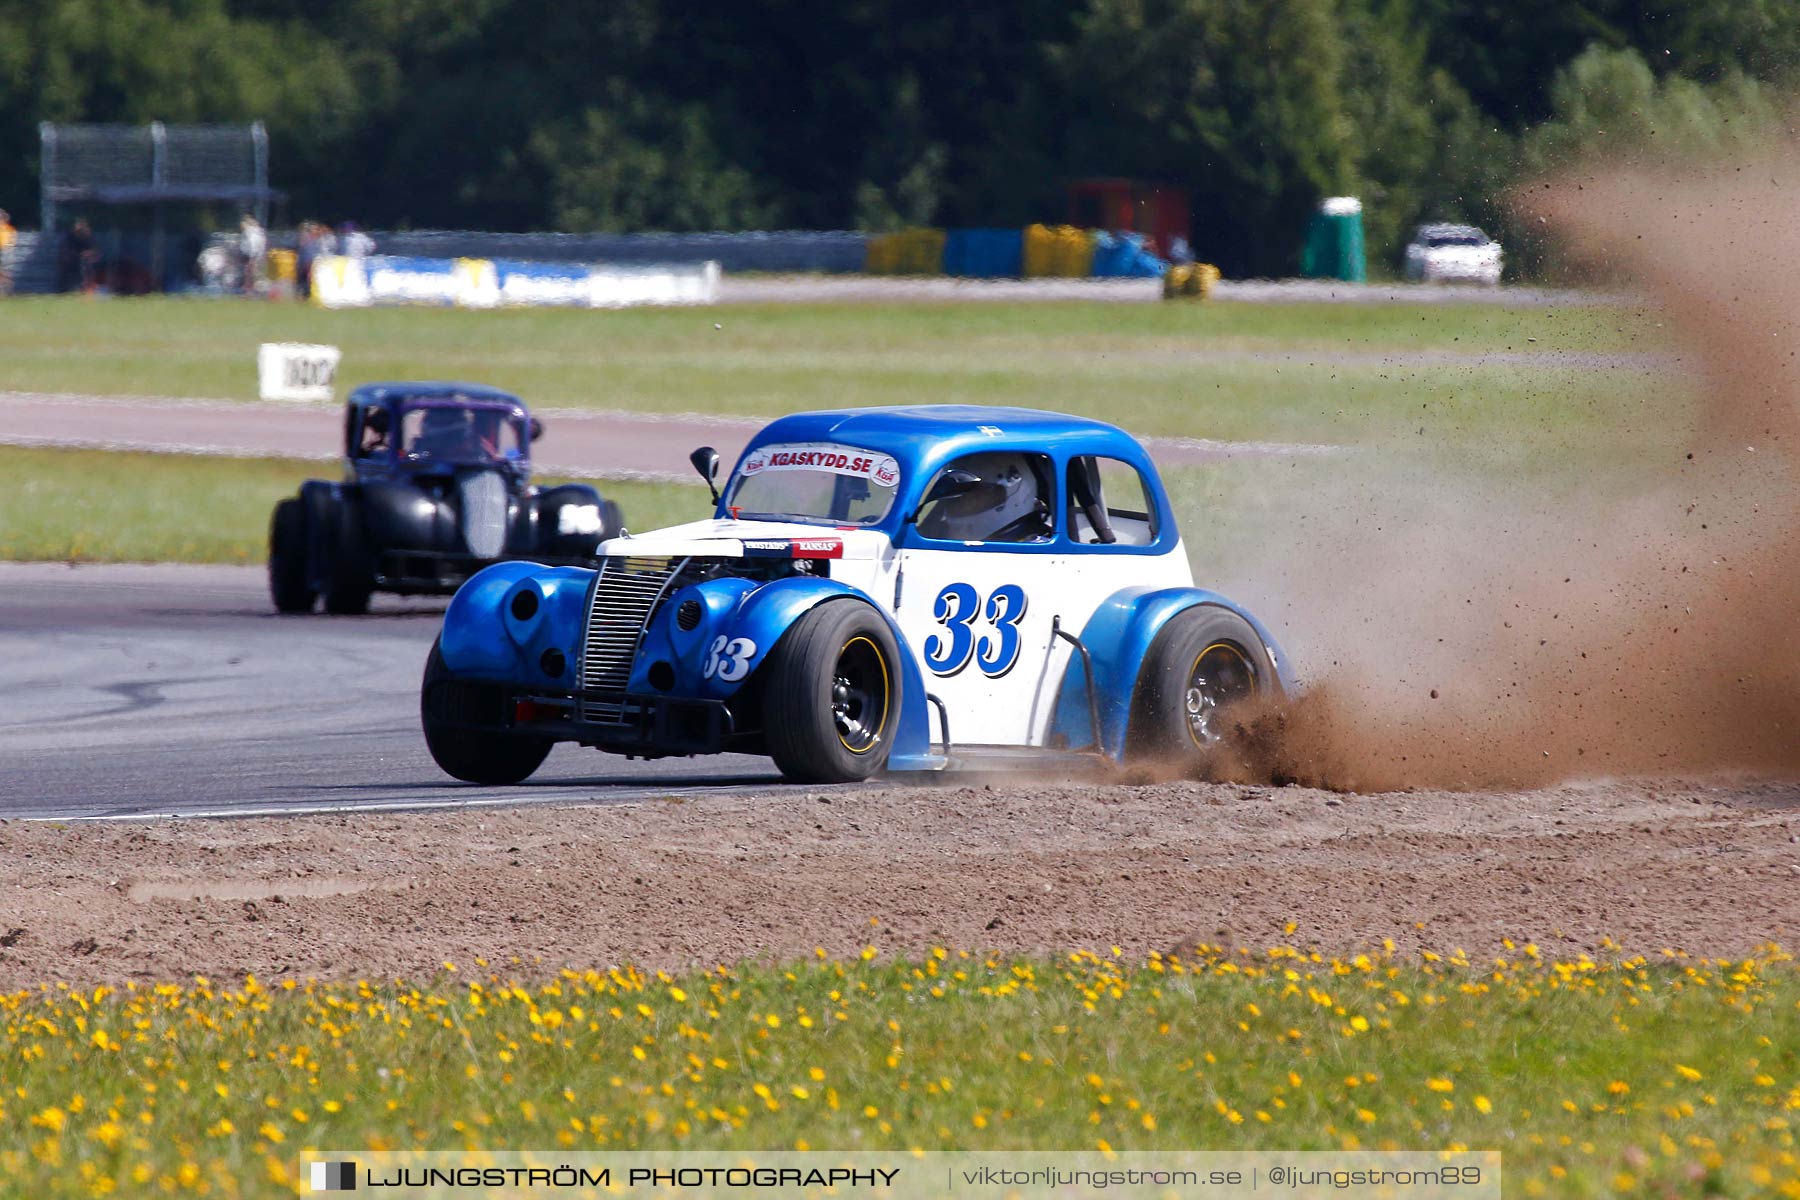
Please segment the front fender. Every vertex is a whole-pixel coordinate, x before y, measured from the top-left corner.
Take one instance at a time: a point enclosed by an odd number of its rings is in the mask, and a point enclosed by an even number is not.
[[[474,575],[456,592],[445,615],[441,636],[441,653],[446,666],[455,675],[530,686],[575,687],[577,660],[587,609],[587,599],[596,571],[577,567],[549,567],[521,560],[493,564]]]
[[[669,596],[646,632],[628,686],[632,693],[660,694],[650,675],[658,662],[673,667],[673,683],[667,694],[724,700],[740,691],[756,674],[782,636],[804,614],[823,602],[852,601],[869,604],[887,622],[900,653],[901,705],[888,767],[897,771],[937,769],[944,759],[931,753],[924,684],[915,655],[894,620],[863,592],[842,582],[820,577],[793,576],[762,584],[738,578],[715,579],[688,586]],[[701,608],[693,628],[681,630],[679,616],[685,601],[695,601]]]
[[[1267,628],[1241,605],[1208,590],[1189,587],[1157,589],[1139,586],[1114,593],[1096,611],[1079,635],[1093,661],[1095,693],[1105,747],[1112,757],[1122,759],[1133,698],[1142,663],[1158,632],[1176,613],[1206,603],[1224,608],[1245,619],[1262,640],[1276,666],[1278,683],[1285,694],[1296,690],[1296,680],[1286,657]],[[1058,734],[1070,748],[1084,748],[1093,744],[1087,677],[1078,653],[1072,656],[1060,689],[1050,727],[1053,738]]]
[[[378,480],[360,484],[363,527],[370,545],[377,549],[440,551],[460,549],[460,541],[455,512],[451,506],[404,482]]]
[[[606,530],[600,522],[603,511],[601,496],[594,487],[583,484],[568,484],[544,489],[530,501],[535,510],[535,543],[539,553],[558,558],[592,557],[602,537],[616,536],[617,530]],[[572,510],[569,515],[574,521],[565,518],[564,509]]]

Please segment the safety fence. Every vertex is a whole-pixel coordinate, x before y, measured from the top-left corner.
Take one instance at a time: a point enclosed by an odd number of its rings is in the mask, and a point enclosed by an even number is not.
[[[972,228],[949,229],[915,228],[869,238],[863,271],[880,275],[947,275],[978,278],[1155,278],[1163,276],[1169,265],[1152,251],[1144,234],[1034,224],[1021,230]]]

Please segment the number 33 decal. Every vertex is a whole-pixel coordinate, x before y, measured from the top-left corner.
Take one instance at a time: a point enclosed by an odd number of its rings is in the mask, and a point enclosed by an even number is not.
[[[740,637],[731,639],[721,635],[713,639],[703,672],[703,678],[716,678],[725,682],[734,682],[743,678],[748,673],[750,660],[756,654],[756,644],[749,639]]]
[[[943,588],[933,602],[933,617],[945,630],[928,638],[924,644],[926,666],[935,674],[946,677],[962,671],[972,657],[984,674],[995,678],[1006,674],[1015,664],[1020,651],[1019,621],[1024,617],[1028,601],[1021,586],[1008,584],[994,589],[984,606],[976,589],[967,583],[952,583]],[[976,637],[971,624],[982,616],[995,632]]]

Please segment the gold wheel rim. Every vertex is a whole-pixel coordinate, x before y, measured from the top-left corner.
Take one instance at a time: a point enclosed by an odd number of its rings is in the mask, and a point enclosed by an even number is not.
[[[834,728],[840,742],[849,753],[860,756],[873,752],[882,742],[891,712],[891,679],[885,653],[877,643],[866,635],[856,635],[847,641],[839,651],[831,692],[831,709]],[[847,677],[844,670],[846,659],[860,649],[872,658],[879,671],[879,691],[871,693],[866,681]],[[878,719],[871,725],[867,718],[871,710],[871,702],[875,702],[873,710]]]
[[[1195,656],[1189,668],[1183,698],[1186,727],[1191,741],[1198,749],[1212,749],[1222,738],[1222,734],[1210,726],[1221,709],[1256,694],[1257,674],[1254,663],[1242,647],[1233,642],[1220,640],[1210,643]]]

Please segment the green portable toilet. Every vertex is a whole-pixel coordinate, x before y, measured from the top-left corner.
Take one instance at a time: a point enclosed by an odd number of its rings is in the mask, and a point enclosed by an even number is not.
[[[1323,200],[1310,220],[1303,249],[1301,269],[1304,276],[1311,278],[1332,278],[1348,282],[1364,282],[1366,278],[1364,238],[1361,201],[1354,197],[1332,197]]]

